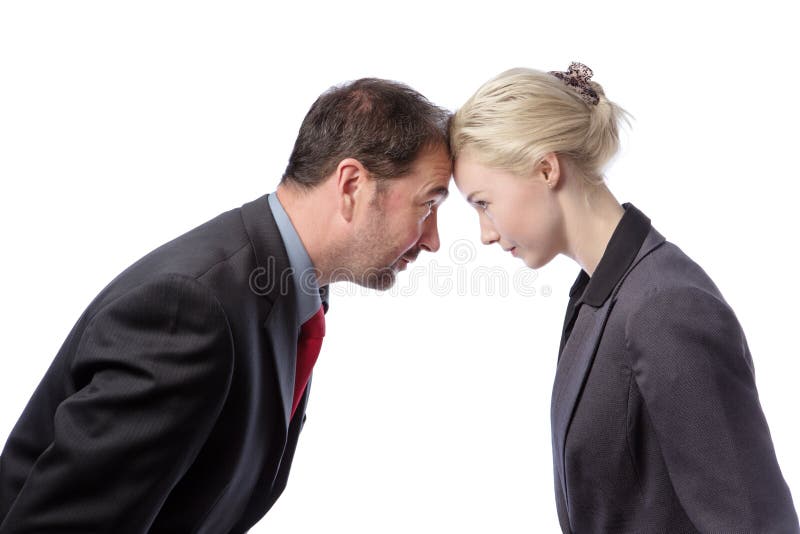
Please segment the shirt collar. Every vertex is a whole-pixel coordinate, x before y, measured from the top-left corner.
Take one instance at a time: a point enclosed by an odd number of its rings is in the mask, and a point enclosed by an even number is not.
[[[315,314],[323,303],[321,296],[323,294],[318,285],[315,268],[291,220],[282,205],[276,193],[268,195],[268,202],[282,239],[284,243],[289,261],[296,298],[299,324],[303,324]],[[323,291],[326,296],[327,291]]]
[[[574,299],[583,292],[579,300],[595,307],[601,307],[608,298],[636,257],[651,228],[651,223],[650,219],[630,203],[624,203],[625,213],[618,224],[594,273],[591,277],[582,269],[570,291],[570,298]]]

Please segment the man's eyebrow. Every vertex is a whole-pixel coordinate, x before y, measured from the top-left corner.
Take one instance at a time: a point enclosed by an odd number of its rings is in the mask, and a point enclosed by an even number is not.
[[[443,200],[447,198],[449,194],[449,191],[447,187],[442,186],[438,186],[429,191],[428,195],[441,195],[443,198]]]

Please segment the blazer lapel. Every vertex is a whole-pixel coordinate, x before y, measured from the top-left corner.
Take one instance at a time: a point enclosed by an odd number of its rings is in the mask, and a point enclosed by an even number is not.
[[[287,310],[295,306],[289,306],[286,298],[278,300],[271,310],[263,326],[267,331],[267,335],[274,360],[281,400],[285,427],[289,427],[291,408],[293,399],[296,369],[296,356],[298,327],[294,310]]]
[[[294,392],[296,365],[297,335],[300,327],[297,320],[296,303],[293,276],[284,244],[265,195],[258,199],[242,206],[242,216],[254,250],[258,266],[250,275],[250,287],[254,292],[267,298],[272,304],[269,312],[263,324],[275,367],[282,408],[284,427],[288,429]]]
[[[590,369],[609,314],[612,307],[613,299],[609,299],[599,308],[584,306],[577,319],[571,335],[565,346],[557,367],[551,403],[552,444],[554,465],[561,484],[564,502],[568,509],[567,489],[564,468],[564,446],[567,432],[577,402]]]
[[[635,258],[618,282],[611,294],[598,308],[585,303],[580,311],[571,334],[558,361],[551,402],[552,449],[555,470],[561,485],[561,495],[565,509],[568,513],[569,508],[568,491],[565,474],[565,441],[576,406],[592,364],[607,321],[616,300],[616,296],[624,280],[642,259],[665,242],[664,237],[651,227]]]

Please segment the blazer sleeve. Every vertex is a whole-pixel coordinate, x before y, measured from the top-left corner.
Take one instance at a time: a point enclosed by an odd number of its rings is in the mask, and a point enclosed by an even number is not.
[[[1,533],[34,532],[146,532],[168,495],[196,457],[221,410],[230,384],[233,364],[233,349],[229,327],[222,307],[208,289],[193,279],[176,275],[166,275],[135,288],[104,306],[86,325],[70,366],[70,374],[76,390],[56,408],[53,441],[37,460],[0,529]]]
[[[798,522],[789,490],[779,469],[768,427],[759,402],[750,354],[744,334],[733,312],[721,298],[702,289],[686,287],[662,290],[646,298],[629,317],[626,326],[626,344],[631,358],[633,373],[653,425],[674,490],[688,516],[698,530],[704,532],[798,532]]]

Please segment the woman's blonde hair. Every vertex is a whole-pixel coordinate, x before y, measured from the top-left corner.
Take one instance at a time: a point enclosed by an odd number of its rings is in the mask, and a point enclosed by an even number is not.
[[[551,73],[522,68],[505,71],[485,84],[455,113],[450,125],[450,139],[453,158],[466,151],[485,165],[505,169],[520,175],[529,174],[543,156],[551,152],[567,158],[589,183],[597,184],[603,182],[603,169],[619,149],[619,123],[623,120],[627,121],[627,112],[606,98],[601,86],[593,81],[588,82],[599,98],[596,105],[583,99],[579,91]]]

